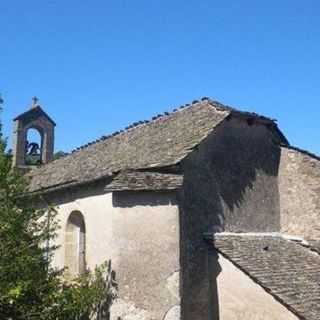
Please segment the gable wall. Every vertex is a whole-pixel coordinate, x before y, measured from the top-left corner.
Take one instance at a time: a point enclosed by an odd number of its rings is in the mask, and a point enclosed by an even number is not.
[[[200,320],[208,319],[213,299],[208,300],[213,293],[208,283],[208,262],[206,252],[206,245],[203,240],[203,233],[208,232],[224,231],[241,232],[267,232],[280,230],[280,219],[279,196],[277,176],[280,157],[280,149],[274,141],[274,136],[264,125],[256,124],[249,126],[246,121],[233,118],[220,124],[214,131],[183,163],[184,177],[184,185],[180,194],[181,208],[181,253],[182,275],[182,308],[183,320],[195,319]]]
[[[308,238],[320,239],[320,160],[300,151],[283,147],[281,150],[281,159],[279,175],[280,200],[281,216],[281,232]]]

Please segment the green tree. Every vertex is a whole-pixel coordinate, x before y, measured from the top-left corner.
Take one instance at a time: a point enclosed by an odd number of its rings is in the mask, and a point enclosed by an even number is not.
[[[66,156],[67,155],[69,154],[63,151],[57,151],[56,153],[55,151],[53,158],[55,159],[53,160],[59,159]]]
[[[64,270],[52,268],[51,262],[55,248],[54,241],[58,228],[55,210],[49,206],[47,210],[36,209],[36,204],[40,199],[31,198],[26,192],[26,183],[23,177],[16,171],[12,170],[11,157],[6,151],[6,141],[3,137],[1,123],[0,124],[0,319],[25,320],[33,319],[54,320],[65,320],[88,319],[96,315],[101,316],[106,313],[116,294],[116,286],[112,272],[110,263],[98,267],[92,272],[87,272],[78,278],[71,281],[64,280],[63,275]]]

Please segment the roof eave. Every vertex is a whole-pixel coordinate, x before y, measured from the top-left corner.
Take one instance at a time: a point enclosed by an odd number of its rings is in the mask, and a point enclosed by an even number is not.
[[[55,126],[56,126],[56,124],[52,118],[39,106],[36,106],[36,107],[29,110],[19,115],[13,119],[15,121],[20,120],[24,118],[30,114],[31,114],[35,112],[39,112],[45,117]]]

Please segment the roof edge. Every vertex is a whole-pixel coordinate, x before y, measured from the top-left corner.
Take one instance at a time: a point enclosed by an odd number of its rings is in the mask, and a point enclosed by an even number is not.
[[[254,276],[249,272],[247,271],[225,253],[217,248],[215,248],[220,254],[230,262],[239,270],[249,277],[252,281],[261,287],[266,293],[271,295],[275,300],[300,319],[305,319],[298,311],[283,300],[280,296],[275,293],[262,283],[258,278]]]
[[[182,187],[183,181],[183,174],[171,173],[166,173],[155,171],[127,170],[123,170],[113,177],[112,181],[107,185],[105,186],[104,190],[108,192],[135,191],[151,191],[155,192],[166,191],[172,191],[177,190]]]
[[[305,155],[310,156],[310,157],[320,161],[320,155],[318,155],[307,150],[303,149],[300,148],[289,144],[290,145],[281,144],[281,147],[287,148],[287,149],[299,152],[300,153]]]
[[[17,116],[12,120],[15,121],[19,120],[23,118],[29,114],[33,113],[38,111],[39,112],[43,114],[55,127],[56,125],[56,124],[52,118],[42,109],[40,105],[37,105],[37,106],[30,109]]]

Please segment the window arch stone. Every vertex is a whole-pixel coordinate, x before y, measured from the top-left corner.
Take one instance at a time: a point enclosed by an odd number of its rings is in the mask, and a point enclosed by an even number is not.
[[[67,275],[73,277],[79,275],[85,272],[86,266],[86,257],[85,259],[86,252],[86,231],[84,217],[80,211],[73,211],[69,216],[67,221],[65,235],[65,265],[67,268]]]

